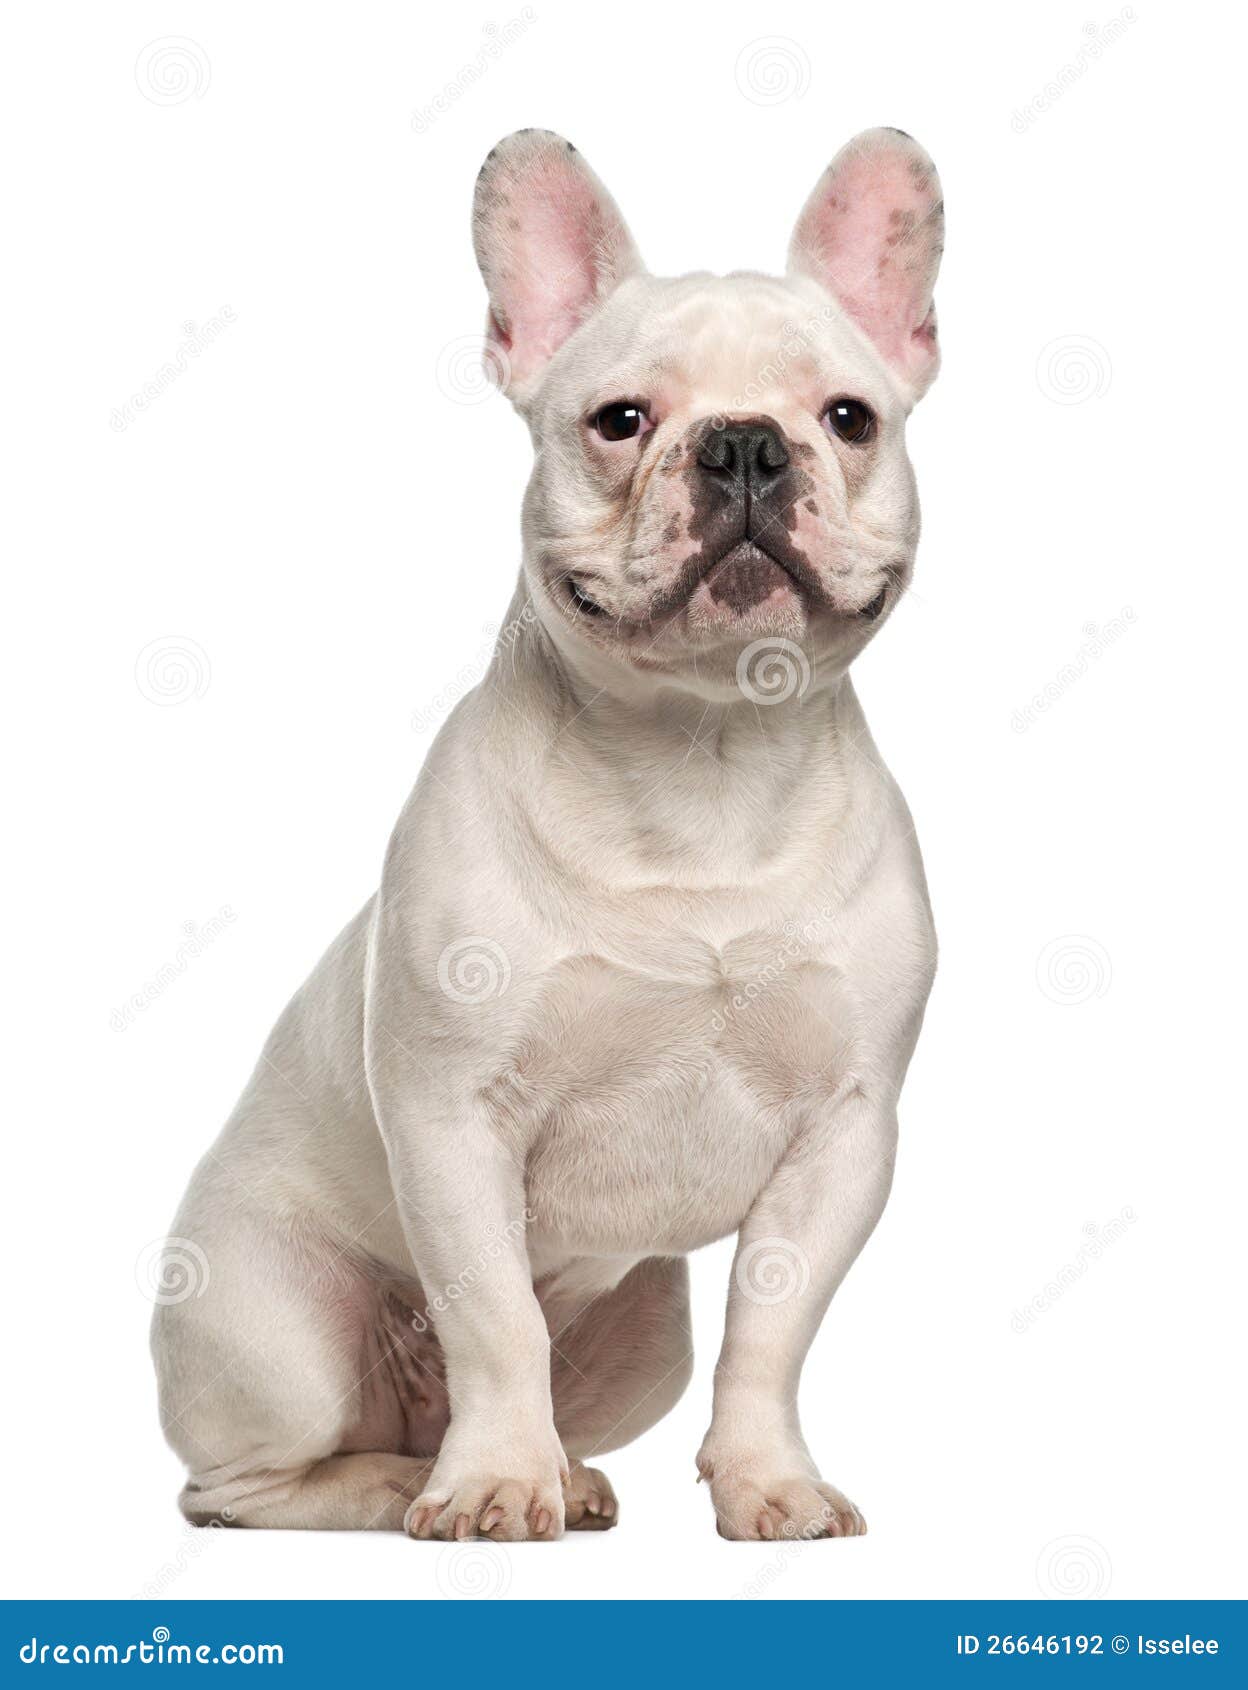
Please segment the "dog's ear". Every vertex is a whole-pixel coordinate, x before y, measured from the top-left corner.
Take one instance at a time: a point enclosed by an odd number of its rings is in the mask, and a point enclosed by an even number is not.
[[[474,248],[489,297],[487,362],[505,390],[520,401],[554,352],[625,276],[643,269],[632,238],[614,202],[571,143],[548,131],[529,129],[511,134],[490,152],[477,180],[473,216]]]
[[[820,280],[872,342],[915,400],[932,381],[939,363],[933,293],[943,245],[945,212],[935,166],[922,148],[901,130],[880,128],[864,132],[845,146],[825,171],[799,217],[790,246],[789,270]]]

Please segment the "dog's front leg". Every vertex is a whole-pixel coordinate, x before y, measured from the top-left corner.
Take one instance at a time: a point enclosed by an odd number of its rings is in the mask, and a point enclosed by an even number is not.
[[[549,1334],[533,1288],[526,1248],[526,1203],[522,1168],[467,1089],[462,1105],[399,1045],[386,1052],[386,1035],[378,1029],[369,1081],[387,1149],[403,1228],[427,1302],[415,1315],[435,1328],[444,1354],[451,1421],[425,1488],[407,1511],[404,1528],[418,1538],[452,1538],[483,1534],[510,1541],[557,1538],[565,1526],[562,1490],[568,1467],[552,1418]]]
[[[725,1336],[716,1373],[712,1422],[698,1457],[699,1472],[709,1481],[720,1534],[736,1540],[858,1535],[866,1526],[854,1504],[821,1478],[802,1437],[796,1403],[801,1367],[827,1304],[879,1219],[891,1184],[897,1125],[892,1104],[874,1103],[855,1088],[792,1146],[753,1206],[741,1230],[730,1285]]]

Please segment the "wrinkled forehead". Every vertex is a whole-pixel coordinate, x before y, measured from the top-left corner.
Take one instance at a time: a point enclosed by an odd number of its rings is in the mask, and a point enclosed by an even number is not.
[[[723,276],[695,275],[669,280],[643,276],[624,284],[554,358],[543,386],[543,399],[563,408],[584,409],[622,398],[653,402],[665,414],[722,415],[794,405],[816,414],[829,399],[847,391],[882,410],[894,396],[894,388],[880,359],[826,291],[799,278],[783,279],[750,274]]]

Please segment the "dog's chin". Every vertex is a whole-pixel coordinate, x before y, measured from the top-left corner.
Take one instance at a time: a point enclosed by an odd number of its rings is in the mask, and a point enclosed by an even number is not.
[[[797,640],[806,630],[809,608],[803,587],[774,559],[747,539],[732,549],[702,576],[688,598],[683,617],[686,635],[697,644],[775,636]]]

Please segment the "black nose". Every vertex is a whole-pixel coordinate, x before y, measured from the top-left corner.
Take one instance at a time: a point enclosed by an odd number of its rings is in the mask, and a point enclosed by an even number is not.
[[[769,424],[752,422],[726,425],[709,431],[698,453],[698,463],[711,474],[726,476],[748,486],[766,487],[773,483],[789,464],[789,455],[777,429]]]

